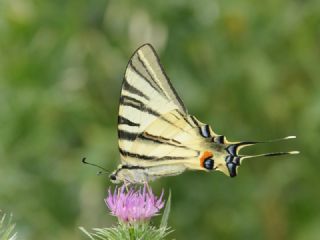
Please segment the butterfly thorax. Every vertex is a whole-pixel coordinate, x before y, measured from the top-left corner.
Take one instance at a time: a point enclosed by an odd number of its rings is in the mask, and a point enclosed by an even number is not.
[[[141,183],[148,182],[149,179],[148,178],[144,168],[142,168],[138,166],[134,166],[124,165],[120,164],[116,170],[110,175],[110,179],[112,183],[118,184],[123,182],[126,183]]]

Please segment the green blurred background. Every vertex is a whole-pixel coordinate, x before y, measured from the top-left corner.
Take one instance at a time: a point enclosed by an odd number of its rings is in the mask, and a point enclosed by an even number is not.
[[[124,0],[104,1],[100,0],[88,1],[0,0],[0,210],[13,213],[20,239],[34,240],[53,239],[86,239],[77,227],[109,227],[117,221],[110,216],[103,201],[110,183],[106,176],[95,176],[96,169],[81,165],[82,156],[113,171],[119,162],[116,127],[119,93],[125,67],[134,50],[146,41],[152,43],[160,54],[165,69],[175,87],[191,113],[212,126],[217,133],[224,134],[231,140],[261,140],[297,134],[298,140],[256,147],[248,153],[281,150],[301,150],[299,156],[255,159],[244,163],[237,178],[231,179],[218,173],[208,174],[189,172],[179,176],[160,180],[152,184],[156,192],[172,190],[173,198],[170,225],[175,230],[169,237],[180,239],[320,239],[319,143],[320,131],[320,1],[278,0],[259,1],[247,0],[214,0],[192,1],[180,0],[142,1]]]

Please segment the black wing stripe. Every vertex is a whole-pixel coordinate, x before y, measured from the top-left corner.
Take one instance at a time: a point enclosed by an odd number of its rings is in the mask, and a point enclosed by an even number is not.
[[[132,157],[133,158],[137,158],[143,160],[164,161],[162,160],[182,160],[187,159],[192,157],[180,156],[167,156],[159,158],[160,157],[155,156],[151,156],[139,154],[126,151],[120,148],[119,147],[120,154],[124,156]]]
[[[206,125],[201,126],[200,128],[200,132],[203,137],[207,138],[211,137],[209,126],[209,125],[206,124]]]
[[[145,112],[154,116],[158,117],[164,121],[178,128],[183,131],[185,130],[174,124],[174,123],[163,116],[158,112],[150,108],[145,106],[144,103],[134,98],[124,95],[120,98],[120,104],[123,106],[129,106],[143,112]]]
[[[224,144],[225,142],[225,136],[221,135],[217,136],[214,138],[214,141],[220,144]]]
[[[163,144],[176,147],[177,148],[181,148],[183,149],[197,151],[195,150],[183,145],[178,145],[169,141],[172,139],[168,139],[158,136],[156,136],[148,134],[148,135],[144,133],[143,135],[139,135],[138,138],[145,141],[149,141],[154,143]]]
[[[129,106],[133,108],[137,109],[143,112],[147,112],[146,113],[156,116],[157,117],[161,116],[159,115],[161,114],[156,111],[150,108],[145,107],[142,109],[141,110],[141,106],[130,102],[124,102],[120,105],[125,106]]]
[[[164,95],[166,94],[162,91],[164,90],[159,85],[150,72],[150,71],[147,66],[146,66],[144,61],[140,58],[139,54],[138,53],[137,58],[144,68],[152,81],[156,86],[156,87],[158,90],[158,92],[164,93],[163,95]]]
[[[203,125],[201,126],[197,120],[196,120],[194,116],[190,116],[191,119],[198,129],[201,136],[204,136],[202,137],[206,138],[210,137],[210,130],[208,125],[206,126],[207,125]]]
[[[178,126],[171,121],[166,118],[163,116],[159,116],[160,119],[170,124],[184,132],[186,131],[182,128]]]
[[[144,132],[144,135],[147,135],[148,137],[160,139],[167,142],[171,141],[175,143],[181,145],[179,144],[183,144],[182,143],[174,139],[172,139],[166,138],[162,136],[158,136],[151,134],[147,132]]]
[[[137,99],[133,98],[129,96],[123,95],[120,99],[120,105],[123,106],[129,106],[139,110],[143,112],[146,112],[157,117],[161,116],[162,115],[158,112],[148,107],[142,102]]]
[[[144,104],[144,103],[137,99],[126,95],[122,95],[120,99],[120,105],[121,105],[126,102],[131,102],[136,104],[140,106],[143,106]]]
[[[180,120],[182,118],[179,116],[177,116],[177,112],[179,111],[174,111],[176,112],[172,112],[171,114],[174,118],[175,117],[176,120]]]
[[[158,64],[160,68],[162,73],[165,77],[170,88],[175,97],[175,98],[179,103],[182,109],[186,112],[187,112],[187,111],[182,100],[180,98],[176,91],[172,85],[167,75],[164,70],[162,64],[161,66],[160,60],[158,56],[152,46],[151,49],[153,53],[156,58]]]
[[[140,124],[133,122],[126,118],[119,115],[118,118],[118,124],[122,124],[135,127],[139,127],[140,125]]]
[[[187,122],[188,124],[191,128],[193,128],[195,127],[196,126],[191,123],[190,122],[188,117],[187,117],[182,113],[178,110],[177,111],[181,117],[185,120],[186,124]]]
[[[131,60],[130,63],[130,65],[129,65],[135,73],[139,75],[144,81],[148,83],[148,85],[152,87],[155,91],[162,95],[163,95],[163,94],[162,90],[156,87],[151,83],[150,82],[147,78],[136,69],[133,64]]]
[[[187,159],[194,158],[198,157],[198,155],[194,155],[194,156],[189,157],[191,156],[167,156],[155,159],[156,161],[171,160],[183,160]]]
[[[196,127],[200,128],[201,127],[198,122],[195,118],[194,116],[190,116],[191,119],[196,126]]]
[[[133,86],[129,84],[126,78],[125,78],[123,83],[123,87],[122,88],[127,91],[131,93],[135,94],[146,99],[146,100],[150,100],[151,99],[142,92]]]
[[[137,135],[137,133],[134,133],[127,131],[119,129],[118,130],[118,136],[120,140],[124,140],[133,141],[136,139]]]
[[[134,158],[138,158],[144,160],[153,160],[154,158],[153,156],[149,156],[133,153],[129,152],[124,150],[120,148],[119,147],[119,151],[121,155],[126,156],[132,157]]]

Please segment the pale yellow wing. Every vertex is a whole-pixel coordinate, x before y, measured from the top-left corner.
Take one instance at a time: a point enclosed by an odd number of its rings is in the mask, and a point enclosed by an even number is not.
[[[180,110],[173,110],[157,119],[148,126],[143,133],[138,136],[134,142],[130,150],[130,155],[125,158],[124,162],[131,165],[137,165],[145,167],[175,165],[180,164],[189,169],[203,169],[200,165],[199,158],[202,151],[207,147],[208,149],[210,141],[202,136],[199,132],[199,129],[193,121],[191,116],[186,117],[178,112]]]
[[[123,160],[131,148],[135,140],[151,123],[165,114],[173,110],[178,110],[181,114],[186,115],[186,110],[181,100],[171,85],[160,64],[157,56],[151,45],[147,44],[141,47],[134,53],[129,62],[126,70],[121,91],[118,121],[118,127],[119,147]]]

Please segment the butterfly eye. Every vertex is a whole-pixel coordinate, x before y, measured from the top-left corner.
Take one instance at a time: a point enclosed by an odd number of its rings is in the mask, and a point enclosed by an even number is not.
[[[206,159],[203,163],[204,168],[206,168],[208,170],[212,170],[214,166],[214,160],[212,159]]]
[[[115,181],[117,179],[115,175],[116,174],[112,174],[111,176],[110,174],[110,179],[111,181]]]

